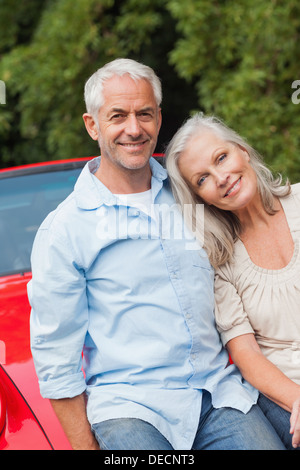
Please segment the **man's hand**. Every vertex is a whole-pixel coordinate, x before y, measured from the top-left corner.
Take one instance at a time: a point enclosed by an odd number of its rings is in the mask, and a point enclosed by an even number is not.
[[[50,400],[54,410],[64,430],[73,450],[100,450],[99,445],[92,432],[91,427],[88,421],[86,413],[86,407],[84,394],[72,398],[58,399],[56,400],[52,399]]]

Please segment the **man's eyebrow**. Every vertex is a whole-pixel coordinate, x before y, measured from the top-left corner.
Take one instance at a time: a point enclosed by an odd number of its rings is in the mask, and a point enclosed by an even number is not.
[[[109,117],[110,116],[113,114],[126,114],[129,112],[122,108],[118,108],[114,107],[115,108],[110,109],[108,113]],[[155,113],[155,109],[153,107],[149,106],[149,107],[142,108],[136,111],[137,114],[142,113],[148,112]]]
[[[120,108],[113,108],[109,110],[108,115],[111,115],[116,113],[119,114],[126,114],[126,111],[124,109]]]
[[[148,107],[143,108],[137,112],[150,112],[154,113],[155,112],[155,108],[154,108],[150,106]]]

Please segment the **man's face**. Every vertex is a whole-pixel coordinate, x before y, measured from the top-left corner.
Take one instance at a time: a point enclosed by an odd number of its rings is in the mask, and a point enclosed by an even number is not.
[[[112,165],[132,170],[140,169],[146,166],[155,148],[161,124],[161,111],[158,107],[155,99],[152,87],[147,80],[138,80],[136,82],[127,75],[121,77],[115,76],[105,82],[103,90],[104,103],[98,114],[98,120],[97,133],[93,138],[98,140],[101,151],[101,157]]]

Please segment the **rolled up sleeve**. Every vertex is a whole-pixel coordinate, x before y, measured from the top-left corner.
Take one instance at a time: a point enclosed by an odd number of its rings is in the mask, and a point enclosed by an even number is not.
[[[42,396],[46,398],[58,399],[77,396],[85,390],[86,385],[82,368],[82,352],[88,324],[88,312],[84,271],[76,263],[71,248],[60,239],[48,231],[40,229],[35,240],[32,255],[32,279],[28,285],[28,297],[32,308],[30,321],[31,339],[31,348]]]

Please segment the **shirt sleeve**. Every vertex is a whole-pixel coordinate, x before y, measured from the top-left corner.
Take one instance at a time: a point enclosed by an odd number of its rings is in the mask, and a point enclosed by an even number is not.
[[[224,345],[233,338],[238,336],[254,332],[247,315],[244,309],[242,300],[233,283],[229,272],[225,268],[224,270],[218,269],[215,275],[215,313],[217,328],[221,336],[222,341]]]
[[[88,324],[88,313],[84,272],[76,265],[72,251],[67,245],[48,231],[40,229],[36,237],[32,254],[32,279],[28,286],[28,296],[32,308],[30,321],[31,339],[31,349],[40,386],[40,392],[43,397],[57,399],[78,396],[85,390],[86,386],[82,368],[82,352]]]

